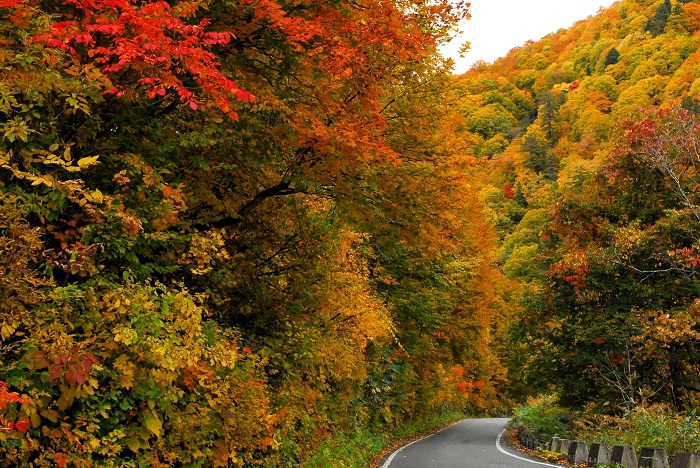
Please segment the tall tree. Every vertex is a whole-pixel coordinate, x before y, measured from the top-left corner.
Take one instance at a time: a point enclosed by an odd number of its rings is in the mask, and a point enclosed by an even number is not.
[[[664,0],[664,2],[658,6],[652,18],[650,18],[645,26],[644,30],[651,32],[653,36],[657,36],[663,33],[672,11],[672,6],[670,0]]]

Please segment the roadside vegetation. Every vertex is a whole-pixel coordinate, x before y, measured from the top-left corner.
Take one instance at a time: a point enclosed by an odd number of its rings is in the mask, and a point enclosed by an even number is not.
[[[611,415],[608,409],[591,405],[582,410],[573,411],[559,406],[556,397],[549,394],[529,399],[527,404],[519,408],[511,422],[511,426],[522,426],[529,438],[548,444],[552,437],[573,440],[582,440],[589,443],[600,442],[605,443],[612,447],[616,445],[633,445],[638,454],[643,447],[654,447],[665,448],[669,456],[682,452],[700,453],[700,416],[694,410],[682,415],[663,405],[659,404],[638,407],[627,413],[622,411]],[[537,455],[553,461],[560,457],[546,450],[540,450]]]

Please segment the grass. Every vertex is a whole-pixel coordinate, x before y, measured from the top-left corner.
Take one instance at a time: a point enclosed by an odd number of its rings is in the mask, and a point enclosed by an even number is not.
[[[374,432],[365,427],[359,427],[352,431],[335,434],[324,442],[317,453],[307,462],[303,464],[303,468],[326,468],[330,466],[337,468],[364,468],[377,459],[381,454],[406,443],[417,436],[434,430],[464,418],[465,414],[458,412],[453,412],[442,415],[437,415],[421,420],[414,420],[402,425],[387,428],[381,433]]]

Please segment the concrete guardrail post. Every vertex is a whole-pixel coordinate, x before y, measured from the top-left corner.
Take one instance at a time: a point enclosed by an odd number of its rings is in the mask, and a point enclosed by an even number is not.
[[[671,468],[700,468],[700,456],[699,454],[683,452],[680,452],[675,454]]]
[[[639,459],[639,468],[669,468],[668,458],[665,449],[657,448],[642,448]]]
[[[570,444],[571,441],[567,439],[562,439],[560,445],[558,452],[560,453],[564,453],[568,454],[568,452]]]
[[[627,468],[639,468],[637,460],[636,453],[633,446],[627,445],[618,445],[613,448],[611,459],[611,463],[617,463]]]
[[[553,437],[549,447],[549,450],[553,452],[559,452],[559,450],[561,446],[561,439],[558,437]]]
[[[593,443],[589,451],[588,461],[588,466],[593,466],[597,464],[609,464],[611,461],[612,451],[608,445],[604,443]]]
[[[569,446],[568,454],[568,462],[571,464],[578,464],[587,461],[588,457],[588,450],[587,445],[585,441],[572,441]]]

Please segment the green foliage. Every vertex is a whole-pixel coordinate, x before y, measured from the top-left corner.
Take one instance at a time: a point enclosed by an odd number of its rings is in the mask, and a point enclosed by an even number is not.
[[[349,468],[363,468],[388,445],[394,442],[443,427],[447,424],[463,419],[464,415],[458,412],[427,415],[424,419],[408,421],[404,424],[387,427],[383,433],[372,432],[365,428],[358,428],[348,433],[335,434],[327,439],[319,448],[318,452],[307,463],[303,464],[304,468],[325,468],[331,466]]]
[[[504,135],[499,133],[493,137],[483,142],[479,147],[477,151],[477,156],[482,157],[486,157],[490,158],[497,154],[502,153],[507,147],[509,143],[507,139]]]
[[[696,115],[700,113],[700,102],[696,99],[695,99],[690,96],[685,96],[681,102],[681,107],[686,110]]]
[[[518,426],[523,426],[524,430],[528,437],[536,440],[543,441],[549,440],[553,437],[568,438],[571,432],[572,414],[568,411],[556,405],[556,398],[550,395],[547,395],[529,399],[527,404],[518,409],[516,416],[518,418]]]
[[[501,133],[507,133],[515,123],[514,117],[499,104],[495,105],[491,104],[479,109],[467,118],[466,124],[469,131],[480,135],[484,138],[488,140]]]
[[[672,8],[670,0],[664,0],[657,8],[652,18],[650,18],[643,30],[651,32],[653,36],[657,36],[663,33],[671,13]]]
[[[607,67],[607,66],[617,64],[620,56],[620,55],[619,51],[614,47],[612,47],[608,52],[604,60],[604,66]]]

